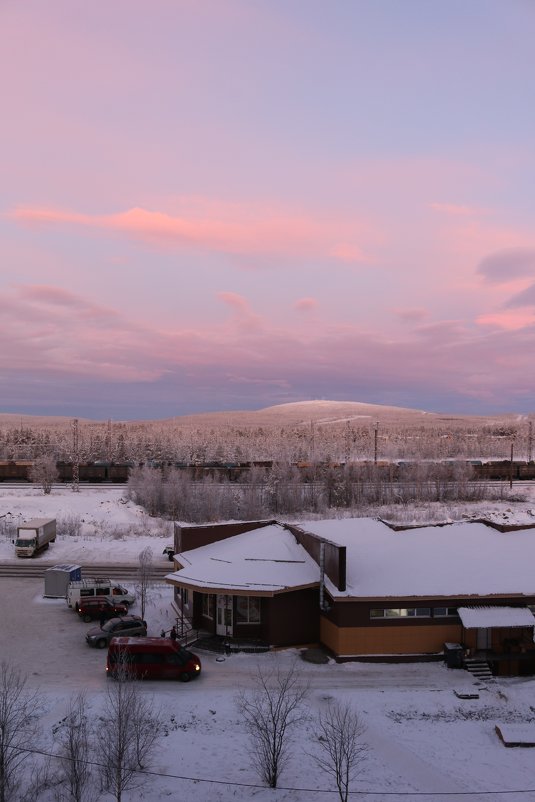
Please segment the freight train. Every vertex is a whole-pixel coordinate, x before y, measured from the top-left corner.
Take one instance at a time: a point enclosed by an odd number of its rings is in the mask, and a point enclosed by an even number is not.
[[[186,472],[191,481],[200,481],[206,477],[236,481],[243,480],[253,468],[268,472],[273,468],[274,462],[269,460],[233,463],[208,462],[201,464],[193,464],[184,462],[160,461],[135,462],[131,461],[119,462],[92,462],[80,463],[78,467],[79,481],[95,483],[126,483],[133,467],[146,464],[151,467],[163,470],[174,468]],[[466,461],[446,461],[439,464],[468,465],[472,470],[472,478],[477,481],[524,481],[535,480],[535,462],[500,460],[481,461],[476,459]],[[377,477],[385,481],[403,481],[417,462],[396,461],[364,462],[351,463],[356,470],[368,470],[370,480]],[[30,482],[31,460],[0,460],[0,482]],[[309,463],[301,462],[294,465],[302,477],[302,481],[314,481],[322,472],[329,471],[334,472],[345,467],[342,463],[313,465]],[[58,461],[56,465],[58,473],[58,482],[68,483],[73,481],[73,466],[72,462]]]

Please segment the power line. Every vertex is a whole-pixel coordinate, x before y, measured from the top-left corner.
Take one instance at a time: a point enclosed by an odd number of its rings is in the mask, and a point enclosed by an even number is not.
[[[455,797],[502,796],[514,794],[535,794],[535,788],[528,789],[498,790],[458,791],[383,791],[361,790],[349,791],[350,795],[384,796],[401,798],[412,797]],[[142,775],[200,783],[206,783],[253,789],[267,789],[267,785],[182,775],[166,772],[161,772],[144,769],[134,769],[128,765],[128,770],[134,773]],[[64,760],[71,762],[77,762],[98,767],[103,767],[102,762],[72,758],[68,756],[42,750],[11,746],[10,748],[16,751]],[[271,791],[291,791],[309,793],[338,794],[338,790],[301,787],[278,786]]]

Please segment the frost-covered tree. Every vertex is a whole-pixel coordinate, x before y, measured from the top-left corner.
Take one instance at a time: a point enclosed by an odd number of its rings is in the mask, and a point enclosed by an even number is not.
[[[138,771],[148,767],[155,750],[159,736],[158,712],[154,707],[153,700],[142,695],[139,684],[131,679],[127,663],[117,668],[113,682],[106,691],[106,701],[100,723],[107,736],[96,741],[96,752],[100,770],[102,787],[114,796],[117,802],[121,802],[124,792],[138,787],[143,784],[144,776]]]
[[[253,763],[261,779],[271,788],[276,788],[279,777],[291,754],[293,732],[308,715],[304,705],[308,689],[301,679],[295,665],[288,670],[283,670],[277,666],[268,667],[259,665],[253,678],[253,691],[244,691],[237,697],[237,705],[250,738],[250,746]]]
[[[57,779],[63,790],[63,797],[72,802],[89,802],[96,798],[92,763],[93,747],[92,741],[95,734],[92,730],[88,714],[88,704],[86,695],[82,692],[71,697],[66,715],[56,733],[58,743],[59,767],[57,774]]]
[[[29,477],[32,482],[40,485],[45,495],[50,494],[54,483],[58,480],[59,476],[55,458],[46,454],[35,459],[29,473]]]
[[[18,779],[24,765],[28,763],[28,745],[36,746],[39,731],[39,715],[41,711],[41,704],[38,692],[30,690],[27,685],[27,677],[4,660],[0,665],[0,802],[6,802],[15,797]]]
[[[153,559],[153,553],[151,548],[148,546],[142,550],[138,556],[138,562],[137,583],[141,618],[144,619],[149,589],[152,581]]]
[[[334,779],[341,802],[348,802],[352,784],[362,770],[368,747],[364,741],[365,727],[359,715],[351,706],[338,703],[330,703],[326,712],[320,715],[317,723],[318,741],[320,753],[314,756],[317,765],[327,774]]]

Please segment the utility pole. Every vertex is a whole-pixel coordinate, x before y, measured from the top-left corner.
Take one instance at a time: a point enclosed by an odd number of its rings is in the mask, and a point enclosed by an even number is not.
[[[72,423],[73,445],[72,468],[72,473],[73,483],[72,488],[73,492],[79,492],[79,442],[78,419],[73,419]]]
[[[112,459],[112,423],[110,418],[107,422],[106,445],[106,458],[108,463],[111,463]]]
[[[514,444],[515,443],[511,442],[510,459],[510,478],[509,485],[510,489],[512,489],[513,483],[513,462]]]
[[[345,444],[345,463],[348,464],[350,460],[351,452],[351,431],[350,422],[346,420]]]
[[[378,434],[379,422],[377,421],[375,426],[374,435],[374,464],[377,464],[378,456]]]
[[[532,457],[533,435],[533,422],[529,421],[528,445],[528,462],[532,462]]]

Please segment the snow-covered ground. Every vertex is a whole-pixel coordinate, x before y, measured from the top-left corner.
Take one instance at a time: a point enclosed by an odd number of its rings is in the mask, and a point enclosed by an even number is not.
[[[389,802],[396,799],[429,802],[442,798],[436,794],[467,794],[476,802],[487,802],[490,792],[511,791],[496,797],[508,801],[535,798],[535,793],[520,795],[520,791],[535,788],[532,749],[507,749],[495,733],[495,724],[502,724],[507,732],[534,723],[535,679],[500,679],[482,686],[463,670],[448,669],[442,664],[377,664],[355,663],[316,665],[302,661],[299,650],[289,649],[262,656],[234,655],[218,660],[215,654],[199,652],[204,667],[200,679],[187,685],[161,682],[140,683],[140,689],[161,711],[162,739],[144,788],[124,794],[124,801],[195,798],[199,800],[259,800],[294,802],[335,800],[334,787],[309,755],[316,750],[317,727],[314,718],[333,699],[351,703],[365,721],[368,752],[363,771],[353,788],[364,801]],[[0,597],[3,613],[0,628],[0,656],[28,674],[30,686],[40,688],[46,711],[42,719],[42,748],[54,752],[54,729],[63,717],[70,694],[85,688],[92,718],[97,720],[106,695],[105,652],[85,646],[86,627],[62,600],[42,599],[43,580],[9,578],[0,580]],[[25,521],[34,516],[77,517],[84,519],[78,535],[61,537],[40,559],[50,562],[133,562],[148,542],[166,570],[160,548],[171,538],[168,524],[147,517],[138,507],[122,499],[122,490],[82,488],[77,495],[65,487],[46,497],[33,488],[0,489],[0,515]],[[263,789],[251,764],[246,735],[235,704],[236,689],[249,686],[256,665],[290,667],[295,661],[303,681],[309,684],[308,702],[311,718],[300,727],[292,759],[281,776],[279,790]],[[151,635],[172,624],[171,589],[163,583],[153,587],[146,616]],[[0,561],[13,560],[11,542],[0,540]],[[459,699],[454,691],[479,693],[478,699]],[[39,802],[52,802],[54,796],[43,794]],[[534,501],[528,501],[518,512],[532,508]]]
[[[58,523],[58,536],[56,542],[37,559],[57,563],[85,563],[93,559],[100,563],[107,562],[136,563],[139,553],[147,546],[152,547],[155,557],[160,556],[165,545],[173,542],[173,523],[149,517],[143,509],[124,498],[124,488],[116,486],[112,487],[92,488],[80,486],[80,492],[74,493],[69,486],[55,487],[51,495],[45,495],[35,487],[25,485],[15,488],[3,488],[0,484],[0,561],[18,561],[14,554],[14,548],[8,535],[8,524],[19,525],[33,518],[44,517],[56,518]]]

